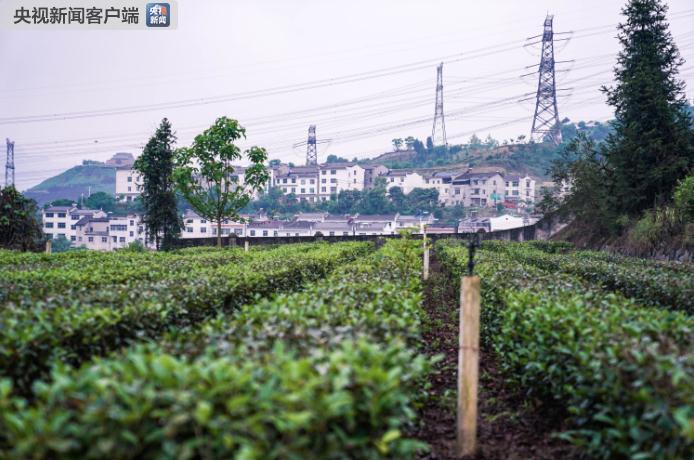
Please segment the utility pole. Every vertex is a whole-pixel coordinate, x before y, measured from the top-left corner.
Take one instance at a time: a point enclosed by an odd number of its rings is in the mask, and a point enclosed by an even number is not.
[[[443,62],[437,66],[436,102],[435,100],[435,112],[432,130],[432,141],[434,145],[442,145],[446,147],[448,146],[447,142],[445,124],[443,104],[443,78],[442,74],[443,66]]]
[[[14,186],[15,184],[15,177],[14,154],[14,142],[7,138],[6,141],[6,146],[7,156],[5,170],[5,187]]]
[[[548,14],[544,22],[543,34],[528,39],[541,38],[541,58],[538,70],[538,84],[536,96],[536,104],[530,136],[530,140],[540,142],[547,140],[556,145],[560,144],[562,140],[557,103],[557,91],[555,77],[555,63],[567,61],[555,61],[554,54],[554,42],[568,39],[554,39],[555,32],[553,30],[553,15]],[[540,42],[526,43],[527,46]]]

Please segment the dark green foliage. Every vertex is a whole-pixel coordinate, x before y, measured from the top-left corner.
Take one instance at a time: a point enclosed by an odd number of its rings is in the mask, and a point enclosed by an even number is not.
[[[97,192],[92,194],[84,200],[83,207],[87,209],[93,209],[102,210],[105,212],[113,212],[116,208],[116,200],[114,196],[110,194],[103,192]]]
[[[50,384],[37,384],[37,396],[32,402],[12,397],[8,383],[0,383],[0,455],[4,458],[72,458],[101,457],[126,458],[165,457],[275,459],[296,458],[411,458],[424,446],[405,437],[413,422],[430,360],[416,352],[421,318],[420,249],[416,241],[392,241],[365,260],[354,262],[302,292],[247,306],[235,316],[220,316],[193,330],[170,334],[162,344],[133,348],[109,359],[96,361],[79,369],[57,368]]]
[[[596,289],[582,279],[558,272],[551,266],[540,267],[523,263],[516,252],[481,250],[477,267],[482,279],[482,341],[495,352],[498,362],[511,384],[530,399],[544,401],[548,406],[563,409],[555,416],[569,420],[571,430],[562,434],[563,438],[583,448],[588,458],[625,458],[674,459],[690,458],[694,444],[694,433],[692,429],[694,382],[693,336],[694,320],[684,313],[642,306],[617,294]],[[465,269],[467,254],[466,248],[439,242],[436,250],[444,266],[457,278]],[[486,247],[504,248],[504,244],[497,243]]]
[[[169,249],[174,241],[180,234],[182,223],[177,208],[177,202],[173,178],[174,158],[173,145],[176,139],[172,132],[170,123],[165,117],[135,163],[133,168],[141,174],[142,187],[140,199],[143,207],[143,221],[146,227],[149,240],[156,243],[156,248]]]
[[[0,188],[0,249],[16,249],[24,251],[39,249],[43,238],[41,225],[37,218],[38,210],[35,201],[26,198],[12,186]]]
[[[152,253],[119,252],[106,258],[102,254],[91,252],[87,254],[61,254],[47,259],[43,256],[22,259],[10,256],[16,264],[3,268],[0,280],[4,296],[0,308],[0,374],[12,378],[20,392],[28,393],[35,379],[45,376],[49,364],[55,360],[78,364],[96,355],[107,353],[134,342],[157,337],[172,327],[187,327],[222,312],[229,314],[242,305],[278,291],[296,289],[306,282],[326,275],[331,269],[364,253],[369,245],[353,243],[336,245],[309,245],[287,246],[267,251],[253,251],[247,254],[238,250],[204,251],[200,254]]]
[[[619,40],[622,46],[615,70],[616,86],[605,89],[609,103],[615,110],[614,132],[607,139],[605,157],[612,174],[609,178],[618,212],[637,214],[646,208],[669,201],[676,183],[692,168],[694,157],[694,132],[691,118],[688,113],[683,81],[678,78],[678,69],[683,63],[666,22],[667,5],[661,0],[630,0],[623,10],[625,21],[619,25]]]

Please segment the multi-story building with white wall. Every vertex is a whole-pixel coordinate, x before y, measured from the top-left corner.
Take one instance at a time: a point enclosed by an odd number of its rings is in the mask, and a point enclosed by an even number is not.
[[[521,176],[516,175],[505,177],[505,201],[527,205],[532,205],[535,201],[536,188],[535,190],[536,181],[528,176]]]
[[[330,163],[319,166],[320,175],[319,194],[320,201],[327,201],[333,195],[337,195],[342,191],[353,190],[362,191],[365,187],[366,169],[355,163]]]
[[[119,201],[124,201],[129,202],[135,200],[141,193],[142,182],[140,174],[136,170],[130,169],[116,169],[116,189],[115,193],[116,197]]]
[[[451,204],[461,204],[466,207],[492,207],[499,203],[503,203],[505,191],[505,182],[503,176],[500,172],[474,172],[468,169],[468,171],[453,178],[451,182],[451,189],[449,196]]]
[[[127,247],[128,245],[137,241],[147,246],[145,230],[144,226],[139,215],[132,214],[125,216],[121,216],[91,215],[87,214],[80,218],[75,224],[75,238],[72,245],[76,247],[84,247],[91,250],[110,251]]]
[[[102,217],[107,217],[106,213],[100,210],[80,209],[74,206],[50,206],[42,211],[42,226],[44,234],[48,237],[54,239],[63,237],[72,242],[76,242],[76,223],[83,217],[87,216]]]

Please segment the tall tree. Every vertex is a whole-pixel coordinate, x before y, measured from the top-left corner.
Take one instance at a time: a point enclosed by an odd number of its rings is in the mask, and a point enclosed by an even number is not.
[[[41,225],[37,219],[38,209],[35,201],[26,198],[12,186],[9,186],[4,188],[0,188],[0,248],[22,250],[24,251],[37,249],[43,237]]]
[[[264,163],[267,159],[266,149],[255,146],[242,152],[235,142],[246,137],[246,130],[235,120],[220,116],[211,127],[195,138],[191,147],[177,150],[174,177],[179,188],[194,210],[201,216],[217,224],[217,245],[221,248],[221,224],[226,219],[240,221],[239,211],[248,204],[254,192],[262,190],[270,178]],[[245,168],[243,181],[241,181],[232,162],[244,160],[250,160],[251,165]]]
[[[116,206],[116,201],[113,195],[103,192],[97,192],[90,195],[84,202],[84,207],[88,209],[98,209],[102,210],[106,212],[111,212],[115,210]]]
[[[146,227],[149,240],[155,242],[157,249],[168,249],[172,247],[172,243],[179,235],[182,227],[182,223],[177,208],[177,202],[175,184],[173,180],[174,158],[173,146],[177,140],[172,131],[172,127],[168,119],[164,118],[154,134],[150,139],[134,164],[134,169],[140,173],[142,185],[141,202],[143,209],[143,221]]]
[[[691,169],[694,156],[694,134],[684,92],[684,82],[678,78],[678,69],[684,63],[668,29],[666,18],[667,7],[662,0],[629,0],[622,12],[627,18],[618,27],[619,33],[618,37],[623,49],[619,54],[615,71],[616,85],[610,88],[603,88],[609,104],[615,108],[614,132],[607,137],[605,155],[608,167],[614,172],[611,192],[614,196],[618,212],[634,215],[649,207],[669,199],[676,184]]]

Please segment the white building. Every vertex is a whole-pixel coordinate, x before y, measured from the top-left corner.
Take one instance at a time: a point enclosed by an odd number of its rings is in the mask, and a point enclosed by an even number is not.
[[[274,169],[272,176],[273,186],[281,189],[284,194],[293,194],[298,200],[314,202],[318,200],[319,171],[317,166],[290,167],[282,165],[278,168]]]
[[[125,201],[129,202],[135,200],[141,193],[142,182],[140,174],[136,170],[130,169],[116,169],[116,189],[115,193],[116,197],[119,201]]]
[[[50,206],[42,211],[42,228],[45,235],[50,238],[55,239],[63,237],[72,242],[76,242],[76,223],[83,217],[87,216],[102,217],[107,217],[106,213],[100,210],[79,209],[74,206]]]
[[[536,191],[535,189],[536,181],[528,176],[516,176],[507,176],[505,179],[505,201],[522,205],[531,205],[535,203],[535,197]]]
[[[366,169],[355,163],[330,163],[321,165],[319,168],[320,173],[319,198],[322,201],[327,201],[333,195],[338,195],[341,191],[354,190],[362,191],[365,187],[365,183]]]
[[[192,210],[188,209],[183,216],[183,228],[181,232],[181,238],[201,238],[216,237],[218,228],[217,223],[204,218],[200,216]],[[240,237],[245,235],[245,224],[241,222],[237,222],[228,220],[223,220],[221,227],[222,236],[228,236],[233,233]]]
[[[130,244],[137,241],[147,246],[145,229],[140,216],[133,214],[125,216],[107,216],[85,215],[78,220],[75,224],[75,238],[72,245],[76,247],[84,247],[91,250],[110,251],[127,247]]]
[[[451,182],[451,190],[449,193],[449,204],[461,204],[466,207],[493,207],[503,202],[505,191],[505,182],[503,176],[500,172],[474,172],[468,169],[468,171],[453,178]]]

